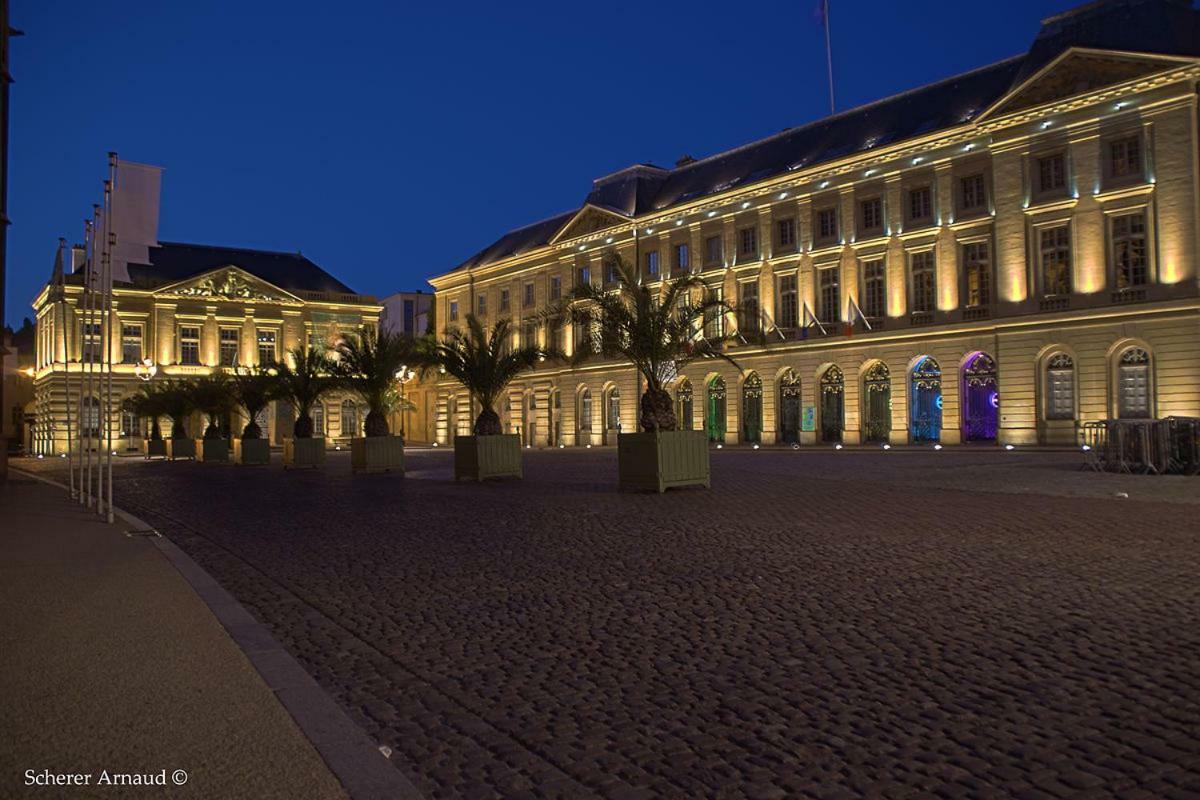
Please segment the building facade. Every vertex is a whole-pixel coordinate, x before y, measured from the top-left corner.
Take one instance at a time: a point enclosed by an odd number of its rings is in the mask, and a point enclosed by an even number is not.
[[[612,253],[635,265],[651,286],[691,273],[737,310],[705,321],[704,335],[732,334],[727,352],[739,363],[692,362],[672,385],[682,424],[727,443],[926,443],[1077,444],[1083,423],[1104,419],[1200,415],[1200,295],[1197,274],[1200,47],[1196,12],[1177,0],[1121,0],[1092,4],[1047,20],[1028,53],[697,161],[684,158],[672,169],[640,164],[598,179],[581,208],[509,233],[458,267],[433,279],[439,330],[461,324],[469,312],[488,322],[505,315],[520,320],[514,337],[572,350],[585,331],[548,328],[539,314],[582,282],[609,284],[605,263]],[[626,365],[594,359],[578,367],[548,366],[515,383],[500,413],[533,446],[603,444],[636,427],[637,377]],[[473,412],[462,388],[445,381],[437,388],[432,436],[441,443],[469,430]]]
[[[83,304],[83,248],[73,247],[60,290],[52,279],[32,302],[36,313],[36,359],[33,365],[34,415],[32,442],[34,453],[54,455],[68,451],[68,377],[72,436],[83,433],[89,448],[102,448],[106,414],[116,451],[139,450],[150,423],[132,412],[131,399],[142,384],[137,368],[148,358],[156,369],[153,381],[276,364],[288,358],[291,349],[304,346],[331,347],[342,333],[378,326],[382,307],[371,297],[358,294],[299,253],[286,253],[156,241],[158,168],[126,164],[124,185],[133,190],[139,179],[154,185],[152,205],[114,200],[125,237],[127,259],[115,264],[112,317],[86,323]],[[361,433],[367,407],[357,397],[340,392],[326,396],[313,412],[316,430],[325,434],[331,447]],[[273,402],[258,421],[273,444],[290,435],[295,413],[283,402]],[[112,405],[105,409],[99,388],[81,395],[82,379],[89,372],[98,377],[109,372],[102,348],[111,341]],[[189,423],[188,432],[199,439],[204,427],[199,413]],[[231,428],[238,432],[247,419],[231,419]]]

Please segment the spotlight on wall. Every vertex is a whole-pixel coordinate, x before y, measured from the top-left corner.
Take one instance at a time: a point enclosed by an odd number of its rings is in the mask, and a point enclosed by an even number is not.
[[[706,213],[709,218],[713,217],[718,213],[714,210],[710,210],[710,211]]]
[[[682,225],[684,221],[681,217],[680,219],[676,220],[675,225],[678,226],[682,226]]]
[[[582,244],[581,244],[578,249],[581,252],[586,250],[586,245]]]
[[[779,194],[778,197],[779,200],[783,200],[787,198],[788,196],[788,192],[784,191]]]
[[[613,242],[613,238],[613,236],[606,237],[605,242],[610,244]]]
[[[654,232],[654,228],[647,228],[645,231],[646,235],[652,235]]]
[[[1048,128],[1052,126],[1052,122],[1048,120],[1043,122],[1042,121],[1041,127],[1043,130]]]
[[[741,205],[742,208],[745,209],[749,208],[751,204],[749,201],[744,201]]]
[[[822,181],[819,185],[819,188],[823,189],[828,187],[830,184],[829,180],[824,180],[826,181]]]
[[[527,444],[525,447],[525,449],[531,449],[531,445]]]

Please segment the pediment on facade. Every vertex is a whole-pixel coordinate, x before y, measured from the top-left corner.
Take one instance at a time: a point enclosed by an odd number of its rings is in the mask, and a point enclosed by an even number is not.
[[[550,244],[593,233],[628,222],[627,218],[614,212],[592,205],[586,205],[560,229],[550,241]]]
[[[1010,91],[982,114],[979,119],[1009,114],[1128,82],[1195,61],[1191,59],[1164,56],[1079,49],[1072,49],[1065,52]]]
[[[233,265],[228,265],[160,288],[155,292],[156,296],[235,301],[285,303],[301,302],[296,296],[269,283]]]

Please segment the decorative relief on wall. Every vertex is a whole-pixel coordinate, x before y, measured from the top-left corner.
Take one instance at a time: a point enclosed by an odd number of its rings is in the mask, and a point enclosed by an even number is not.
[[[282,301],[283,297],[263,291],[249,283],[234,270],[230,270],[222,275],[210,276],[202,279],[191,285],[178,288],[172,291],[171,294],[188,297],[212,297],[234,299],[268,301]]]

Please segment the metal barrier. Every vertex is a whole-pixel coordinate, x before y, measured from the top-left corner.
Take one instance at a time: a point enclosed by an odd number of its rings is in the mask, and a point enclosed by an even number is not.
[[[1150,474],[1163,474],[1172,473],[1194,475],[1200,473],[1200,418],[1169,417],[1161,420],[1108,420],[1084,423],[1081,428],[1085,458],[1082,468],[1097,471]]]

